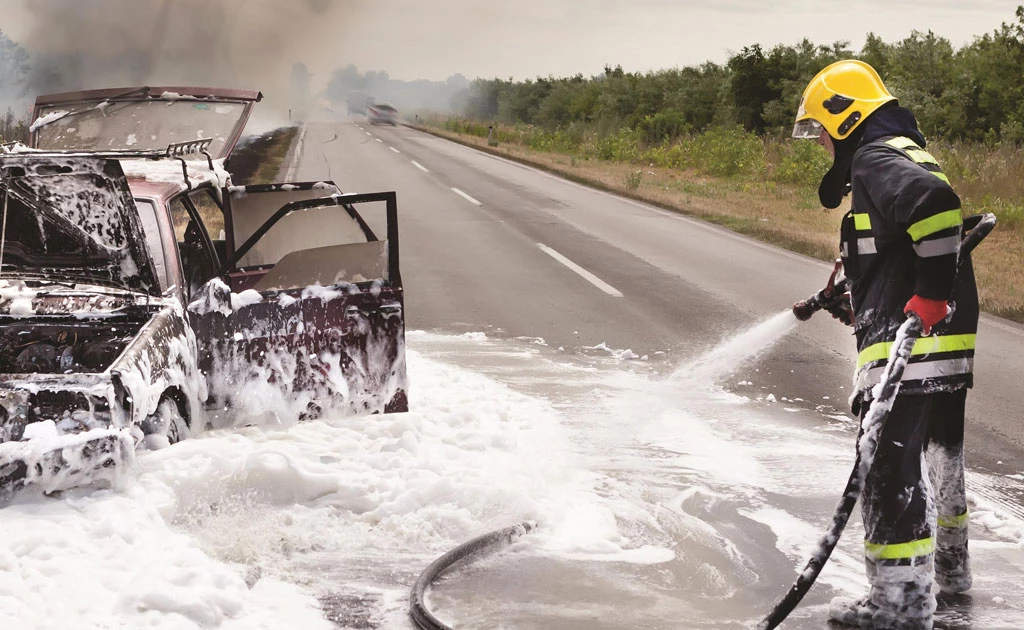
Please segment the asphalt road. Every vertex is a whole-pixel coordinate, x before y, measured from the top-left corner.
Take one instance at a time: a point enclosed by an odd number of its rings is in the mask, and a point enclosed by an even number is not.
[[[542,337],[552,346],[575,350],[604,342],[611,348],[628,349],[669,366],[681,364],[725,337],[777,313],[822,287],[830,267],[819,261],[767,245],[707,223],[573,183],[538,170],[405,127],[381,127],[358,123],[308,123],[291,157],[290,178],[296,181],[332,179],[346,192],[398,191],[402,267],[408,328],[459,332],[479,329],[495,335]],[[977,350],[975,388],[969,399],[968,453],[973,465],[992,472],[1019,473],[1024,446],[1020,411],[1024,402],[1024,326],[986,315],[982,321]],[[731,382],[738,391],[766,392],[845,410],[856,352],[850,331],[824,315],[803,324]]]

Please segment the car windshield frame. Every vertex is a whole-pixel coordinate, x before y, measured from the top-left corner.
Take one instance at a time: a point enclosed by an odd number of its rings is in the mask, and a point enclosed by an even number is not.
[[[219,159],[228,157],[242,134],[254,103],[262,99],[262,93],[241,90],[159,87],[93,90],[40,96],[36,100],[30,132],[30,145],[35,148],[66,151],[164,151],[170,144],[213,137],[209,150],[212,158]],[[68,133],[83,135],[82,125],[96,127],[99,122],[101,127],[87,140],[76,141],[66,137]],[[169,125],[162,124],[158,113],[187,113]],[[187,116],[189,111],[202,113],[202,119],[190,126]],[[112,118],[122,125],[114,132],[115,122]],[[137,116],[140,111],[148,115],[143,117]],[[214,125],[223,121],[223,127]]]

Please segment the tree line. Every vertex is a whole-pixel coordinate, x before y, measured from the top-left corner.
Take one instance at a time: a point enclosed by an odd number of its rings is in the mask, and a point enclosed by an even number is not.
[[[932,32],[913,32],[901,41],[889,42],[869,33],[863,47],[855,52],[845,40],[822,46],[805,39],[795,45],[778,45],[767,49],[758,44],[747,45],[722,64],[709,62],[696,66],[641,73],[608,66],[597,76],[550,77],[519,81],[508,79],[477,79],[470,84],[461,109],[462,115],[472,119],[538,126],[549,130],[582,127],[602,135],[629,128],[648,144],[662,143],[715,126],[739,126],[756,134],[780,136],[789,133],[801,92],[813,75],[827,64],[843,58],[859,58],[873,65],[902,104],[913,109],[926,135],[958,140],[1024,142],[1024,7],[1019,6],[1013,20],[957,49],[948,39]]]

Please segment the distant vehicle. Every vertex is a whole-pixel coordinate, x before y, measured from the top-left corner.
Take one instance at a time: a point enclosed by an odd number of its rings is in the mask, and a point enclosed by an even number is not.
[[[397,125],[398,111],[389,104],[379,104],[368,105],[367,112],[368,122],[371,124],[389,124],[395,126]]]
[[[0,249],[0,498],[31,482],[53,491],[91,481],[90,475],[113,467],[139,445],[164,446],[203,428],[226,409],[245,409],[245,386],[255,383],[307,417],[338,408],[355,414],[407,410],[402,286],[398,264],[396,193],[342,194],[331,181],[232,186],[222,166],[238,139],[259,92],[192,88],[140,88],[133,90],[97,90],[39,97],[28,151],[10,147],[0,154],[0,190],[7,227]],[[379,239],[356,207],[384,209],[388,234]]]

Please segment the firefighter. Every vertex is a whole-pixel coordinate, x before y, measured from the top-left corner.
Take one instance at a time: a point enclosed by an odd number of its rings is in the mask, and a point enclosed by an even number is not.
[[[793,137],[817,139],[833,156],[833,164],[819,185],[819,197],[824,207],[834,209],[851,193],[851,205],[841,224],[840,254],[849,285],[858,355],[851,406],[863,417],[869,407],[872,386],[879,381],[898,328],[912,311],[924,322],[924,335],[915,345],[897,396],[878,443],[878,450],[861,498],[869,592],[857,600],[833,600],[829,617],[842,624],[864,628],[931,628],[936,599],[932,592],[933,579],[943,593],[962,593],[971,587],[967,539],[967,508],[964,483],[963,442],[966,389],[972,386],[972,367],[979,310],[973,271],[968,260],[956,272],[963,224],[959,199],[934,157],[925,150],[926,142],[912,113],[899,105],[871,65],[852,59],[828,65],[808,83],[799,105]],[[851,305],[845,302],[830,309],[841,320]]]

